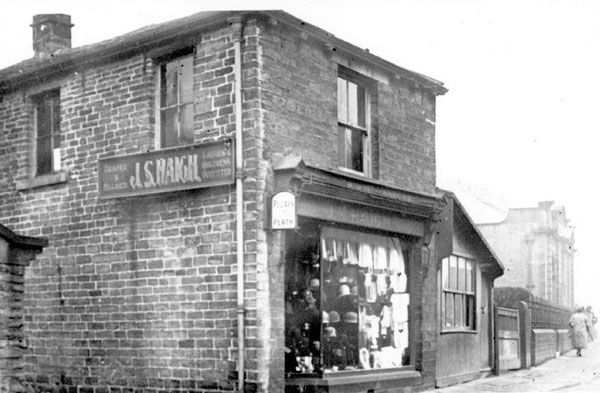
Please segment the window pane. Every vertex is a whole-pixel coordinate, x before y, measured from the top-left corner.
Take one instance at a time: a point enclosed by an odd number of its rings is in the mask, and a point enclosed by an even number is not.
[[[357,171],[362,172],[363,170],[363,141],[362,132],[357,130],[352,130],[351,133],[352,137],[351,144],[351,164],[350,168]]]
[[[448,274],[449,262],[448,258],[444,258],[442,262],[442,288],[444,289],[448,289],[449,284],[448,279]]]
[[[442,326],[446,326],[446,307],[447,309],[446,300],[446,293],[444,292],[442,292],[441,301],[441,310]]]
[[[465,289],[466,274],[465,271],[465,260],[462,258],[458,258],[458,279],[457,277],[458,289],[460,291],[464,291]]]
[[[190,144],[194,142],[194,134],[193,125],[194,117],[193,108],[193,104],[188,104],[181,107],[180,118],[180,128],[179,145]]]
[[[466,291],[471,293],[474,292],[474,287],[475,287],[474,283],[473,266],[473,265],[472,261],[466,261]]]
[[[165,107],[175,105],[177,104],[177,83],[178,63],[176,60],[175,62],[171,62],[161,66],[161,107]]]
[[[344,148],[345,153],[345,158],[344,167],[349,168],[354,168],[352,167],[353,155],[352,147],[353,137],[352,133],[353,134],[351,129],[345,129]]]
[[[338,80],[338,121],[347,124],[348,120],[347,115],[347,83],[343,78],[338,77],[337,82]]]
[[[49,135],[51,134],[52,120],[52,106],[50,101],[46,97],[38,102],[37,107],[37,136],[39,137]]]
[[[449,267],[449,289],[456,290],[457,288],[457,258],[454,256],[450,256]]]
[[[455,311],[455,316],[454,314],[455,322],[455,326],[459,327],[464,326],[464,321],[462,295],[456,294],[454,295]]]
[[[471,296],[467,296],[466,299],[467,302],[466,307],[466,311],[467,317],[466,315],[467,326],[471,328],[475,327],[474,326],[473,320],[474,322],[474,298]]]
[[[37,138],[37,155],[36,159],[37,163],[37,170],[36,174],[39,175],[50,173],[52,168],[52,156],[51,139],[49,135],[44,136]]]
[[[338,157],[338,161],[337,161],[339,166],[345,166],[346,159],[345,158],[345,134],[346,130],[344,127],[340,126],[338,127],[337,142],[337,147],[338,151],[337,155]]]
[[[450,293],[445,293],[446,299],[446,327],[450,327],[454,326],[454,294]]]
[[[358,125],[358,86],[354,83],[348,82],[348,124],[355,126]]]
[[[162,147],[169,147],[177,145],[178,138],[177,119],[177,108],[170,108],[172,109],[161,110],[161,143]]]
[[[358,86],[357,97],[357,109],[358,125],[361,127],[366,128],[366,99],[365,88],[361,86]]]
[[[57,149],[60,145],[60,102],[58,96],[54,96],[52,99],[52,125],[53,147]]]
[[[193,102],[193,57],[191,56],[180,60],[179,63],[179,84],[180,98],[179,102],[182,103]]]

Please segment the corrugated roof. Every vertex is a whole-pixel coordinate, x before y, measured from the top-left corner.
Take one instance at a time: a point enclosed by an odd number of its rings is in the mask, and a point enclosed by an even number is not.
[[[262,15],[302,31],[314,39],[327,43],[341,53],[346,52],[368,63],[373,64],[398,75],[412,80],[432,90],[437,94],[444,94],[447,90],[440,81],[398,66],[338,38],[322,29],[307,23],[285,12],[277,10],[271,11],[210,11],[197,13],[186,17],[159,24],[150,25],[123,35],[97,43],[60,51],[47,58],[32,58],[0,70],[0,93],[18,89],[22,84],[41,82],[71,72],[84,70],[95,65],[108,63],[118,58],[146,52],[152,48],[172,42],[179,37],[183,38],[211,27],[226,23],[228,19],[235,16]]]

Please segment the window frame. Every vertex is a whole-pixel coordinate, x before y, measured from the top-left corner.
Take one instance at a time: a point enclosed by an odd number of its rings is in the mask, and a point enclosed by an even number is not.
[[[477,333],[479,328],[477,309],[478,297],[477,275],[478,275],[476,259],[454,253],[442,260],[440,271],[440,319],[441,333]],[[472,306],[470,315],[471,325],[457,325],[455,321],[450,327],[446,325],[447,306],[446,299],[446,294],[452,294],[455,300],[457,296],[462,299],[461,303],[464,308],[460,311],[464,322],[466,319],[466,307],[470,297]],[[450,288],[450,277],[448,277],[448,286],[445,282],[445,267],[447,266],[446,274],[450,275],[450,262],[453,257],[456,262],[456,283],[455,288]],[[460,289],[460,285],[458,281],[460,270],[459,266],[462,259],[464,266],[464,289]],[[471,267],[471,290],[467,290],[467,276],[469,269],[466,268],[469,263]],[[456,307],[454,302],[452,320],[456,321]]]
[[[33,107],[33,130],[31,178],[50,177],[62,171],[62,158],[60,154],[61,120],[62,122],[61,111],[61,96],[60,87],[45,89],[31,96]],[[58,130],[54,129],[55,122],[52,116],[50,120],[50,130],[49,135],[44,136],[50,138],[50,167],[48,172],[40,173],[40,160],[38,147],[40,124],[38,119],[40,110],[40,105],[45,103],[49,98],[53,102],[58,101]],[[59,160],[56,164],[54,149],[59,149]],[[53,105],[50,112],[51,116],[54,114],[55,106]],[[56,140],[58,138],[58,146],[55,146]]]
[[[336,100],[337,104],[336,111],[337,132],[338,160],[343,162],[338,162],[337,168],[357,175],[371,177],[372,175],[371,159],[372,115],[372,96],[375,82],[369,78],[343,66],[339,65],[336,80]],[[364,116],[365,126],[363,127],[357,124],[352,124],[340,121],[340,117],[339,108],[340,104],[339,87],[339,79],[342,79],[364,89]],[[345,151],[345,144],[340,144],[340,132],[343,128],[352,132],[360,132],[362,141],[362,172],[346,166],[345,163],[348,152]],[[345,107],[348,108],[348,103]]]
[[[179,118],[180,112],[180,108],[186,105],[191,105],[192,109],[192,132],[194,132],[194,123],[193,118],[194,112],[194,75],[193,71],[195,59],[196,50],[195,46],[188,46],[154,58],[156,80],[155,85],[155,149],[160,150],[164,149],[177,148],[183,146],[195,144],[194,139],[189,143],[176,144],[167,146],[163,141],[163,137],[164,133],[162,125],[162,111],[171,108],[177,108],[177,118]],[[192,70],[191,81],[192,85],[191,98],[189,102],[182,103],[179,101],[180,97],[180,89],[177,90],[177,104],[169,106],[162,107],[162,80],[163,76],[162,69],[166,64],[182,60],[189,57],[192,62]],[[179,120],[178,125],[179,128]]]

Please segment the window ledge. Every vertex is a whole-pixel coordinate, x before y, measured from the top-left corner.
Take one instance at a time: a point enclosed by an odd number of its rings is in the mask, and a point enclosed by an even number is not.
[[[24,180],[18,180],[15,182],[17,191],[22,191],[45,186],[66,183],[70,177],[69,172],[57,172],[54,173],[38,176]]]
[[[324,374],[322,378],[317,377],[309,378],[305,378],[299,375],[294,378],[286,377],[286,385],[323,386],[328,386],[345,385],[361,383],[371,383],[394,382],[395,385],[402,381],[409,382],[419,380],[422,376],[420,372],[416,371],[411,367],[406,367],[402,368],[395,368],[371,370],[358,370],[350,372],[339,372]]]
[[[336,167],[337,171],[342,172],[347,175],[349,175],[347,174],[353,175],[358,178],[368,178],[367,174],[364,172],[357,171],[350,168],[345,167],[341,166]]]
[[[471,329],[453,328],[449,328],[447,329],[443,329],[441,332],[441,334],[448,334],[459,333],[476,334],[479,332],[475,329]]]

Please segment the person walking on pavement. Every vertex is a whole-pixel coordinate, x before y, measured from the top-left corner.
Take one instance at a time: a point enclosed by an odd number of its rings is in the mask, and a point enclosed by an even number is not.
[[[594,340],[596,336],[595,328],[595,324],[597,321],[591,306],[587,306],[585,310],[585,315],[587,316],[590,328],[589,330],[589,334],[590,342]]]
[[[569,323],[570,330],[569,332],[572,344],[572,345],[577,351],[577,356],[581,356],[581,350],[586,348],[587,344],[587,339],[589,334],[590,328],[590,323],[587,317],[584,312],[584,307],[578,307],[575,312],[571,317]]]

